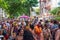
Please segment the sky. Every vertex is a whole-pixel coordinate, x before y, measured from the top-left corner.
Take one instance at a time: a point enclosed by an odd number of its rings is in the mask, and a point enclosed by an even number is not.
[[[58,2],[60,2],[60,0],[51,0],[52,6],[53,7],[58,7],[58,5],[59,7]]]

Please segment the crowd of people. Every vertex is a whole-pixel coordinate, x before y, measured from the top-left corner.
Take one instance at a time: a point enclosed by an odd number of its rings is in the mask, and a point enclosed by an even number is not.
[[[38,17],[33,18],[35,19],[29,20],[25,20],[27,21],[21,20],[22,21],[14,19],[9,19],[0,21],[0,40],[60,40],[60,22],[55,20],[49,20],[51,21],[45,20],[38,20]]]

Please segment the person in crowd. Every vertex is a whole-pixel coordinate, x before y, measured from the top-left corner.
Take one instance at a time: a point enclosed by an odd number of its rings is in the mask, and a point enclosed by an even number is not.
[[[54,24],[53,22],[55,21],[51,20],[50,19],[49,26],[49,27],[51,31]]]
[[[0,40],[3,40],[4,36],[3,33],[3,29],[1,29],[0,32]]]
[[[51,32],[47,25],[48,24],[45,24],[43,30],[44,40],[51,40]]]
[[[19,30],[18,33],[16,40],[23,40],[23,35],[24,31],[23,30]]]
[[[43,34],[42,30],[41,25],[39,22],[36,26],[35,24],[34,30],[36,35],[37,40],[44,40]]]
[[[23,39],[24,40],[34,40],[34,38],[32,32],[31,33],[29,24],[24,28]]]
[[[14,32],[14,28],[13,26],[11,30],[11,34],[8,39],[9,40],[16,40],[16,36],[17,34],[18,33]]]
[[[60,40],[60,25],[59,23],[59,27],[57,31],[56,32],[55,36],[55,40]]]
[[[10,28],[10,24],[7,20],[6,25],[8,28],[9,30]]]
[[[55,34],[58,28],[58,22],[55,20],[53,20],[53,27],[52,25],[51,30],[53,38],[51,39],[55,40]]]
[[[16,40],[16,33],[14,31],[8,39],[9,40]]]
[[[38,17],[34,17],[36,18],[29,20],[27,19],[26,21],[24,20],[21,21],[16,19],[12,19],[4,20],[0,21],[0,29],[1,31],[3,29],[2,33],[0,30],[0,35],[0,36],[3,35],[3,39],[1,40],[60,40],[60,24],[57,24],[59,23],[55,20],[47,21],[49,20],[45,20],[41,19],[43,20],[38,20]]]
[[[2,22],[0,20],[0,29],[2,29]]]

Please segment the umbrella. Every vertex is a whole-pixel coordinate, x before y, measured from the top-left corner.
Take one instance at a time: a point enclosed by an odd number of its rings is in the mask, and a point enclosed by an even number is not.
[[[31,18],[28,16],[20,16],[20,18]]]

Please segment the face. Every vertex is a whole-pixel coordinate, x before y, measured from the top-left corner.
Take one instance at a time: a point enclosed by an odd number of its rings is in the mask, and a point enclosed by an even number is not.
[[[14,39],[16,37],[16,33],[13,33],[12,36]]]
[[[5,23],[3,26],[4,29],[7,29],[7,27]]]
[[[7,24],[2,25],[5,27],[6,25]]]
[[[23,35],[23,31],[22,29],[19,33],[19,35]]]

